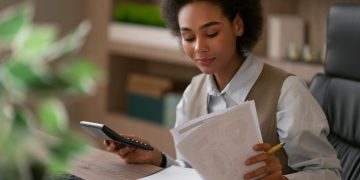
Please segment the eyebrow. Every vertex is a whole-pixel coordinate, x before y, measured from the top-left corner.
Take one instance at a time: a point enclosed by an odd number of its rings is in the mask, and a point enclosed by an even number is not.
[[[220,22],[212,21],[213,22],[209,22],[201,26],[199,29],[204,29],[210,27],[211,26],[218,25],[222,24]],[[186,27],[182,27],[181,26],[180,31],[191,31],[191,29]]]

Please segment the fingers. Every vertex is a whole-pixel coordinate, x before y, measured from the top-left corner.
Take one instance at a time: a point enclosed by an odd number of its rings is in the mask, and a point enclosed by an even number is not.
[[[267,174],[268,176],[274,174],[278,174],[279,171],[282,176],[282,167],[279,160],[275,157],[271,156],[273,157],[268,157],[270,158],[265,161],[270,162],[266,165],[261,167],[249,173],[245,174],[244,178],[248,179],[252,178],[257,177],[263,174]],[[267,177],[266,175],[265,177]]]
[[[116,152],[125,147],[125,145],[109,140],[104,140],[103,143],[105,147],[106,150],[110,152]]]
[[[142,152],[142,150],[140,149],[138,149],[136,150],[131,153],[129,153],[124,157],[122,158],[124,159],[126,163],[131,164],[144,163],[148,163],[150,162],[150,158],[147,157],[149,157],[147,153],[149,152]]]
[[[104,140],[104,144],[107,151],[111,152],[115,152],[119,150],[120,148],[117,144],[117,143],[110,141],[106,140],[105,142]]]
[[[270,157],[274,157],[273,156],[266,153],[261,153],[246,160],[245,162],[247,165],[251,165],[262,161],[266,161],[268,164],[267,160],[268,161]],[[254,150],[259,151],[264,151],[264,152],[268,151],[271,147],[271,145],[266,143],[262,144],[256,144],[253,148]]]
[[[262,153],[252,157],[245,161],[246,164],[249,165],[255,164],[260,162],[264,162],[267,164],[266,165],[244,175],[244,179],[249,179],[261,176],[264,176],[260,179],[264,179],[266,180],[274,178],[275,179],[280,179],[282,176],[282,167],[279,159],[272,155],[268,154],[264,152],[265,153]],[[259,151],[266,151],[272,147],[268,144],[258,144],[254,146],[254,150]]]
[[[143,158],[144,154],[142,151],[145,151],[132,146],[129,146],[125,145],[109,140],[104,140],[104,142],[103,142],[105,146],[107,151],[118,154],[121,158],[125,160],[125,162],[132,164],[134,163],[138,163],[139,160],[136,159]],[[135,151],[138,150],[138,151],[136,154]]]
[[[123,158],[127,158],[125,157],[130,153],[134,152],[136,149],[135,147],[127,146],[124,147],[118,150],[117,154],[121,157]]]
[[[265,152],[269,150],[270,148],[271,150],[271,145],[267,143],[262,143],[264,144],[257,144],[252,148],[256,151],[264,151]]]
[[[158,156],[154,156],[156,150],[157,153],[158,151],[155,147],[153,151],[143,150],[144,149],[133,147],[135,146],[125,145],[109,140],[104,140],[103,143],[107,151],[115,153],[119,155],[126,163],[133,164],[154,164],[155,166],[156,159],[157,161]],[[133,135],[120,135],[122,136],[137,140],[142,142],[145,143],[150,144],[145,140]],[[160,156],[162,159],[161,152],[159,152]]]
[[[107,146],[110,144],[110,141],[108,140],[104,140],[103,143],[106,147]]]
[[[268,163],[268,161],[272,156],[273,158],[273,156],[266,153],[262,153],[262,154],[257,155],[250,158],[245,161],[246,166],[247,165],[250,165],[264,161],[267,163]]]

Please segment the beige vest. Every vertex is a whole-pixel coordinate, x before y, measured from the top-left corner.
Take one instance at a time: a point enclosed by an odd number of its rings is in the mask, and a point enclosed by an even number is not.
[[[245,100],[254,100],[255,102],[258,115],[261,132],[264,142],[269,144],[273,146],[279,143],[279,140],[277,132],[277,120],[276,116],[278,100],[281,92],[281,88],[285,79],[292,74],[290,74],[285,72],[279,69],[266,64],[264,64],[263,70],[248,94]],[[193,77],[189,91],[188,98],[188,103],[185,110],[186,118],[190,120],[200,116],[208,113],[207,109],[207,93],[206,76],[203,74]],[[283,169],[283,173],[286,174],[293,172],[293,171],[288,165],[287,157],[285,151],[281,152],[277,154],[281,162]]]

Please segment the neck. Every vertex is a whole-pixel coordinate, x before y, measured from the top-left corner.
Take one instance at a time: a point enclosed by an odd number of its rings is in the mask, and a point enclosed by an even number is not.
[[[244,58],[243,58],[240,56],[235,59],[237,60],[231,61],[232,63],[227,64],[227,66],[229,68],[226,68],[222,71],[214,74],[216,84],[219,91],[221,92],[231,80],[243,63],[244,62]]]

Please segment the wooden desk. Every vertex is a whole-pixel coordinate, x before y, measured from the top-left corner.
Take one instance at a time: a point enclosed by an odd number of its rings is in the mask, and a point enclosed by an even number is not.
[[[91,148],[88,152],[81,156],[77,158],[72,162],[71,167],[70,173],[77,176],[87,180],[112,180],[114,179],[119,180],[123,180],[132,179],[130,180],[141,178],[154,173],[162,169],[156,166],[150,165],[135,165],[127,164],[118,156],[114,154],[101,150],[95,148]]]

